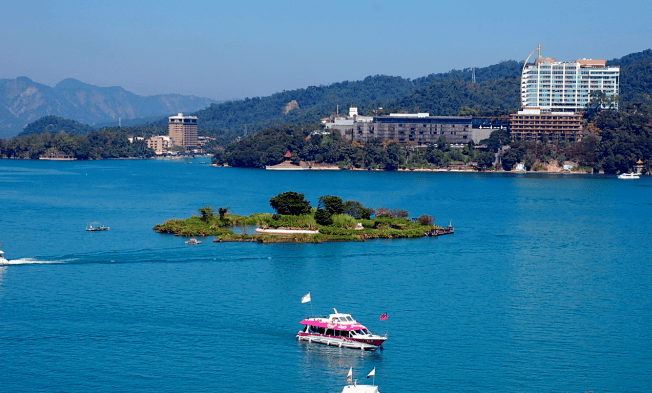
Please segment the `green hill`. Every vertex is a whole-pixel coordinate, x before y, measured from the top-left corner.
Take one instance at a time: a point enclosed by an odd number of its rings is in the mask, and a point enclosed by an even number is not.
[[[466,81],[471,82],[473,70],[472,68],[431,75],[413,80],[399,77],[380,75],[370,76],[360,81],[346,81],[325,86],[311,86],[307,88],[280,92],[267,97],[257,97],[211,105],[207,108],[194,113],[199,119],[200,128],[230,130],[242,135],[246,124],[248,131],[256,131],[269,127],[285,124],[317,124],[320,118],[336,112],[338,104],[340,111],[348,112],[348,106],[358,106],[362,113],[371,113],[380,107],[402,109],[404,104],[400,100],[430,86],[447,86],[446,81]],[[506,61],[495,65],[475,69],[476,81],[484,86],[490,86],[498,80],[519,75],[523,64],[515,61]],[[165,124],[165,118],[155,124],[161,125]],[[473,101],[465,100],[465,105],[472,105]]]
[[[41,118],[27,125],[18,136],[24,136],[34,134],[39,134],[47,132],[51,134],[56,134],[63,131],[68,134],[75,135],[80,135],[87,134],[94,131],[92,127],[73,120],[65,119],[64,118],[50,115]]]

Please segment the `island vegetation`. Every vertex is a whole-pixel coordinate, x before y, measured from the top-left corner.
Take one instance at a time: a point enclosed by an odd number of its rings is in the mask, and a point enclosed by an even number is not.
[[[244,241],[253,241],[267,243],[289,242],[310,243],[317,243],[333,241],[363,241],[372,239],[416,238],[453,233],[453,229],[435,226],[435,218],[429,215],[421,215],[418,219],[410,220],[406,210],[384,208],[374,209],[364,206],[358,201],[343,201],[340,197],[327,195],[320,197],[317,208],[311,207],[304,194],[290,191],[278,195],[270,199],[270,205],[277,213],[260,213],[244,216],[229,213],[229,207],[219,207],[217,216],[212,206],[201,207],[198,215],[182,220],[169,220],[152,228],[160,233],[173,234],[180,236],[215,236],[215,242]],[[258,227],[257,232],[249,233],[254,225]],[[233,228],[239,228],[239,233],[234,232]]]

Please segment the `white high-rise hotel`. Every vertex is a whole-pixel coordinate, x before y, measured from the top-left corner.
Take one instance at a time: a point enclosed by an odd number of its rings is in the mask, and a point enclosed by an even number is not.
[[[606,97],[611,97],[619,95],[619,84],[620,70],[619,66],[607,67],[606,60],[583,59],[570,62],[558,62],[553,58],[541,58],[540,46],[528,58],[523,68],[521,82],[521,101],[524,109],[535,108],[559,112],[575,112],[586,108],[591,99],[591,93],[595,91],[603,91]],[[540,55],[535,60],[534,64],[528,64],[528,59],[538,50]],[[614,109],[618,109],[616,101]]]

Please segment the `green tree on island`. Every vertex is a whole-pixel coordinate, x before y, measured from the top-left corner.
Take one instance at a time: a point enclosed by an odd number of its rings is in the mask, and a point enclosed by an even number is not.
[[[210,221],[210,220],[214,215],[214,209],[210,206],[206,206],[204,207],[199,209],[200,214],[203,221],[206,222]]]
[[[326,209],[322,209],[318,208],[315,213],[314,217],[317,224],[324,226],[329,226],[333,224],[333,222],[332,215],[329,214]]]
[[[344,213],[344,206],[342,198],[335,196],[326,195],[319,198],[318,209],[325,209],[329,215],[340,214]]]
[[[343,213],[358,219],[370,219],[372,214],[374,214],[374,209],[372,208],[364,207],[361,203],[357,201],[350,200],[343,203],[344,210]]]
[[[270,205],[278,214],[285,215],[293,215],[297,216],[310,213],[311,209],[310,202],[305,199],[305,194],[300,194],[296,192],[290,191],[278,195],[270,199]]]
[[[327,195],[319,198],[319,201],[317,210],[315,213],[315,219],[317,223],[321,225],[328,226],[333,224],[333,215],[338,214],[342,214],[344,211],[344,205],[343,201],[340,197]]]

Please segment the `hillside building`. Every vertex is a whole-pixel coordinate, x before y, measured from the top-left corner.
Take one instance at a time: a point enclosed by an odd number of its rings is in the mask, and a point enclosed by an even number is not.
[[[592,92],[603,92],[607,99],[614,98],[619,95],[620,68],[616,66],[608,67],[605,60],[582,59],[570,62],[559,62],[554,58],[541,58],[540,45],[538,49],[532,52],[531,57],[537,50],[540,56],[535,59],[534,64],[528,63],[529,57],[522,71],[521,86],[521,101],[524,109],[537,108],[557,112],[576,112],[587,108],[591,100]],[[611,107],[618,109],[617,100],[603,104],[603,107]]]
[[[166,153],[172,146],[171,138],[168,136],[154,136],[146,140],[147,147],[154,150],[155,154],[160,155]]]
[[[513,140],[520,140],[527,141],[542,140],[545,136],[546,140],[575,142],[581,140],[582,122],[582,114],[571,112],[553,112],[543,109],[525,109],[515,114],[510,115],[510,122],[511,136]]]
[[[453,144],[466,144],[472,141],[477,144],[482,140],[488,138],[491,132],[497,129],[507,129],[508,125],[507,119],[474,118],[470,116],[432,116],[428,113],[404,114],[393,113],[388,116],[357,116],[357,108],[351,108],[348,116],[340,116],[324,123],[326,128],[337,130],[350,141],[366,142],[373,138],[382,141],[393,140],[402,144],[411,144],[422,145],[430,143],[437,143],[440,137],[444,136],[447,142]]]
[[[192,150],[198,148],[198,131],[197,116],[184,116],[183,113],[178,113],[178,115],[169,117],[169,125],[168,129],[172,144],[172,146],[181,146],[185,148],[185,150]]]

